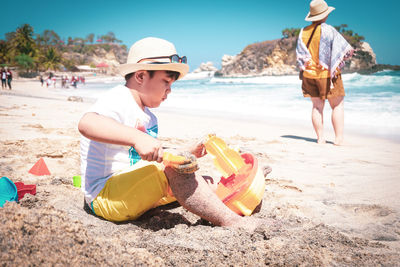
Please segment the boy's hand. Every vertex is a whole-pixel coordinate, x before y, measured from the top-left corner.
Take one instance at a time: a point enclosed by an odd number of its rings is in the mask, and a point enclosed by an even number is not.
[[[195,144],[190,147],[189,151],[198,158],[202,157],[207,154],[207,152],[204,144],[208,139],[209,135],[207,135],[198,140]]]
[[[191,153],[192,154],[198,158],[202,157],[207,154],[205,147],[203,143],[198,143],[196,144],[192,147],[190,151]]]
[[[147,134],[143,133],[143,136],[141,136],[140,141],[141,142],[137,142],[134,147],[139,155],[143,160],[152,161],[162,162],[163,158],[163,150],[161,144],[161,142],[155,138],[154,138]]]

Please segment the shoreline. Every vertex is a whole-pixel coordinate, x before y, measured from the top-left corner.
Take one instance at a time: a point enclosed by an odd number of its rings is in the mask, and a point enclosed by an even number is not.
[[[155,113],[161,113],[163,112],[177,115],[182,114],[189,114],[195,117],[217,118],[221,120],[236,120],[237,124],[250,123],[254,125],[262,125],[266,124],[275,127],[290,128],[294,126],[304,133],[305,131],[308,135],[307,138],[316,139],[315,133],[312,127],[311,119],[298,120],[285,117],[280,118],[266,115],[252,116],[236,114],[233,112],[223,111],[225,112],[216,112],[209,110],[199,110],[180,108],[164,107],[163,104],[158,108],[151,110]],[[12,95],[26,97],[31,97],[41,99],[52,99],[65,100],[69,97],[76,97],[81,98],[84,103],[91,104],[95,102],[95,98],[84,96],[80,96],[79,89],[72,89],[74,88],[64,89],[59,87],[55,88],[51,87],[41,87],[39,81],[33,80],[26,79],[14,81],[14,86],[13,90],[0,90],[0,95]],[[389,127],[378,127],[362,125],[353,126],[350,122],[346,122],[346,109],[345,111],[345,140],[348,135],[350,137],[375,138],[387,140],[396,143],[400,143],[400,129]],[[326,105],[325,110],[325,132],[327,140],[334,139],[333,128],[331,124],[329,116],[331,112],[330,108]],[[98,79],[94,77],[89,82],[117,81],[119,78],[111,76]],[[26,87],[32,88],[28,91],[22,89]],[[266,132],[269,129],[265,128]]]

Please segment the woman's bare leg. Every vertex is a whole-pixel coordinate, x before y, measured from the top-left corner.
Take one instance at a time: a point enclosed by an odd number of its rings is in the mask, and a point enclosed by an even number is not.
[[[314,129],[317,135],[317,143],[321,144],[325,144],[324,132],[323,119],[323,112],[325,101],[326,100],[321,99],[318,97],[311,97],[312,105],[313,103],[312,112],[312,121]]]
[[[332,109],[332,123],[335,133],[335,140],[334,144],[337,145],[342,145],[344,140],[344,98],[343,96],[340,96],[336,97],[328,98],[328,100]]]

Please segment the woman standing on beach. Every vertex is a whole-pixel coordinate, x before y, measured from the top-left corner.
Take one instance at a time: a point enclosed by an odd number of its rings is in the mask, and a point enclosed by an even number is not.
[[[6,74],[8,86],[10,90],[12,89],[11,85],[12,77],[12,73],[10,69],[7,69]]]
[[[348,59],[352,56],[354,50],[336,29],[325,23],[329,15],[335,8],[329,7],[324,0],[313,0],[310,4],[310,11],[304,20],[311,21],[311,25],[302,29],[299,35],[296,52],[298,61],[300,68],[300,79],[302,79],[302,88],[304,97],[310,97],[313,105],[312,110],[312,121],[314,129],[317,135],[317,142],[324,145],[325,139],[323,129],[323,111],[326,98],[332,109],[332,122],[335,133],[335,145],[343,145],[344,116],[344,99],[345,93],[341,77],[340,68],[344,66],[344,61]]]
[[[2,83],[2,89],[7,89],[7,85],[6,82],[7,76],[6,72],[4,68],[2,68],[0,72],[1,79]]]

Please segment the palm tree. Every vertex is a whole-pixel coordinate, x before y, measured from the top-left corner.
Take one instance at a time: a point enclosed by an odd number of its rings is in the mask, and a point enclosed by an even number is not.
[[[101,40],[102,39],[107,42],[110,43],[115,43],[113,42],[121,43],[122,41],[116,38],[115,34],[114,33],[110,31],[111,32],[109,32],[105,35],[101,36]]]
[[[51,69],[52,70],[58,70],[60,67],[61,62],[62,58],[55,48],[51,47],[49,47],[45,53],[42,59],[42,63],[43,67],[47,70]]]
[[[14,49],[15,54],[24,54],[32,56],[30,57],[35,56],[35,55],[37,51],[36,50],[35,42],[33,38],[33,27],[28,24],[24,24],[16,30],[15,34],[11,41],[11,46],[13,51]]]

